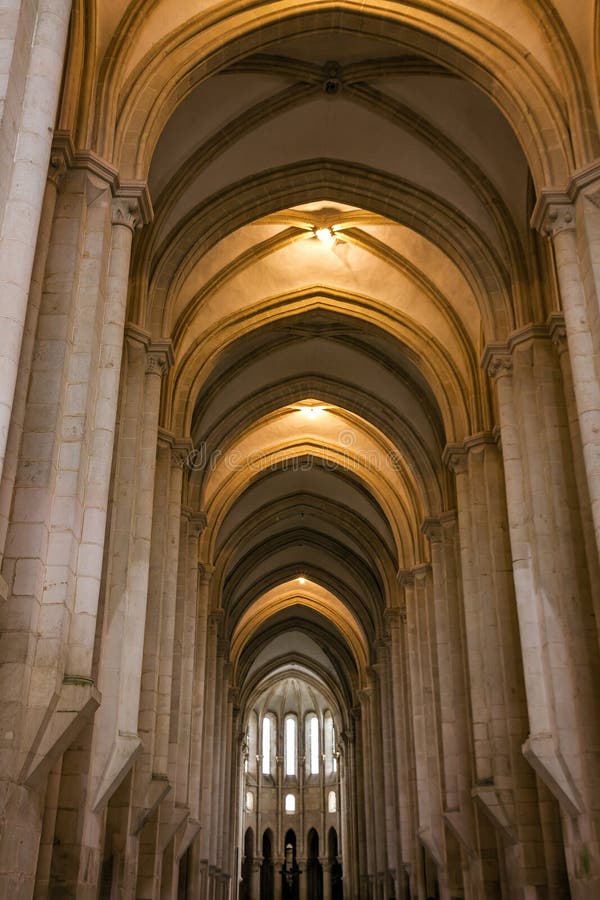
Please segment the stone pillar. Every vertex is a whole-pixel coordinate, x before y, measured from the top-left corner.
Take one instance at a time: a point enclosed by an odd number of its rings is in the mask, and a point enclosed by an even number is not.
[[[22,632],[27,661],[17,676],[15,657],[11,661],[13,691],[18,690],[21,699],[11,707],[16,717],[11,746],[26,755],[15,761],[21,779],[29,788],[42,791],[47,773],[93,715],[100,699],[92,678],[92,653],[104,539],[104,529],[118,385],[127,271],[123,271],[122,245],[112,227],[114,175],[99,164],[93,174],[82,159],[66,176],[57,200],[49,245],[24,417],[20,459],[15,481],[12,520],[8,532],[4,565],[12,596],[4,606],[4,630]],[[127,236],[126,270],[133,223],[127,223]],[[106,287],[111,278],[112,295],[107,296]],[[10,733],[8,722],[2,738]]]
[[[398,857],[396,878],[398,897],[402,897],[406,890],[406,874],[414,865],[414,854],[415,838],[411,827],[412,817],[408,765],[406,725],[407,707],[401,666],[404,655],[402,630],[406,625],[406,609],[402,606],[393,606],[385,610],[386,619],[390,634],[390,656],[392,691],[394,753],[397,776],[399,830],[401,853]]]
[[[402,871],[402,838],[399,825],[397,771],[394,749],[393,731],[395,724],[393,712],[393,689],[391,681],[390,643],[389,639],[378,643],[377,661],[374,666],[379,682],[379,695],[382,730],[382,763],[387,849],[388,873],[390,868],[396,873]],[[392,895],[386,888],[385,900]]]
[[[600,849],[592,834],[597,831],[600,806],[589,748],[600,745],[600,725],[597,704],[590,691],[600,678],[597,633],[579,519],[568,511],[576,492],[562,387],[559,383],[557,365],[546,333],[530,329],[513,335],[505,351],[488,352],[490,370],[496,381],[504,452],[510,531],[530,726],[530,734],[522,749],[528,761],[556,798],[562,809],[566,856],[572,896],[586,898],[600,882]],[[587,873],[583,877],[578,861],[585,852]]]
[[[308,900],[307,859],[303,857],[297,860],[299,868],[298,876],[299,882],[299,900]]]
[[[376,872],[377,862],[376,844],[377,840],[377,827],[374,806],[372,768],[372,737],[370,733],[370,716],[368,707],[370,702],[371,687],[366,687],[357,692],[360,703],[361,739],[361,790],[359,795],[363,798],[363,803],[365,826],[364,842],[366,867],[360,874],[371,876]]]
[[[20,52],[29,53],[28,70],[19,72],[23,86],[22,100],[15,102],[15,134],[2,134],[1,148],[15,147],[6,159],[0,157],[0,294],[2,301],[0,312],[0,332],[3,338],[0,348],[0,478],[3,468],[28,301],[28,295],[50,156],[51,144],[61,83],[71,4],[70,0],[40,0],[31,37],[31,49],[23,47]],[[5,109],[3,130],[12,118]],[[17,78],[18,68],[11,65],[11,78]]]
[[[91,419],[82,514],[82,530],[78,553],[75,577],[75,601],[69,629],[69,646],[66,667],[67,674],[77,677],[91,677],[96,622],[100,585],[116,421],[132,239],[134,230],[142,225],[139,201],[134,197],[120,197],[112,200],[112,226],[109,268],[106,286],[106,299],[100,332],[100,346],[97,374],[97,386]]]
[[[56,151],[51,160],[42,210],[30,287],[20,358],[18,375],[15,389],[5,462],[0,482],[0,562],[3,557],[15,482],[17,477],[18,463],[25,418],[27,397],[44,282],[44,278],[58,194],[67,170],[67,163],[64,153]],[[2,580],[0,584],[0,596],[5,597],[7,588]]]
[[[471,797],[473,760],[469,738],[472,729],[466,692],[467,674],[463,608],[460,600],[457,514],[449,511],[437,519],[426,519],[422,531],[430,541],[435,613],[435,635],[439,681],[440,733],[442,748],[441,758],[444,771],[444,821],[462,848],[462,856],[469,868],[469,886],[482,897],[484,893],[481,859],[476,834],[475,816]],[[461,872],[454,872],[455,877],[461,880]]]
[[[112,521],[103,630],[99,666],[99,685],[104,699],[94,722],[92,742],[91,770],[84,821],[80,865],[80,885],[92,890],[99,873],[99,859],[104,836],[104,811],[108,802],[132,767],[142,745],[138,731],[143,655],[143,643],[138,636],[144,633],[147,604],[161,378],[167,369],[169,347],[147,345],[147,338],[135,329],[129,329],[114,489],[119,498]],[[129,834],[124,873],[126,890],[135,890],[137,863],[135,833]]]
[[[573,388],[577,407],[584,460],[588,483],[597,549],[600,555],[600,366],[597,362],[597,346],[595,348],[590,310],[586,304],[586,297],[578,253],[576,227],[576,212],[566,196],[555,203],[551,197],[543,197],[536,213],[536,223],[542,232],[552,239],[573,378]],[[598,322],[596,309],[594,325]]]
[[[331,886],[331,864],[326,857],[320,860],[322,866],[323,880],[323,900],[331,900],[332,895]]]
[[[250,890],[250,900],[260,900],[260,877],[262,862],[262,858],[256,858],[252,860],[251,867]]]

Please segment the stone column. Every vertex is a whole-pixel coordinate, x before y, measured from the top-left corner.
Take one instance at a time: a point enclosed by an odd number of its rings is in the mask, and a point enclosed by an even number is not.
[[[542,232],[552,239],[561,299],[565,321],[568,346],[573,378],[573,386],[577,409],[597,547],[600,555],[600,367],[595,361],[596,356],[593,335],[577,248],[576,219],[575,208],[568,202],[568,198],[561,198],[559,202],[553,202],[552,198],[543,198],[536,216],[536,223]]]
[[[3,557],[15,482],[17,477],[19,453],[25,420],[26,406],[39,314],[41,305],[46,265],[50,243],[58,193],[61,188],[67,168],[66,156],[57,150],[52,157],[46,187],[40,222],[34,263],[31,280],[19,365],[8,438],[6,457],[0,483],[0,562]],[[0,580],[0,597],[6,597],[6,584]]]
[[[3,468],[28,301],[28,295],[40,220],[61,82],[71,6],[70,0],[40,0],[33,32],[27,73],[21,72],[23,90],[17,138],[3,134],[2,147],[13,145],[12,160],[0,159],[3,168],[0,214],[0,328],[3,338],[0,348],[0,478]],[[16,78],[17,66],[11,68],[11,76]]]
[[[322,866],[323,880],[323,900],[331,900],[332,893],[331,888],[331,864],[327,858],[322,858],[320,861]]]
[[[595,611],[598,633],[600,639],[600,560],[594,536],[593,520],[581,441],[581,437],[573,387],[572,369],[569,357],[563,315],[553,314],[549,319],[548,326],[550,335],[559,360],[565,404],[565,412],[568,422],[575,480],[580,512],[582,536]]]
[[[109,490],[115,433],[130,261],[133,232],[143,224],[139,203],[135,197],[122,197],[112,200],[112,225],[110,253],[105,302],[100,333],[100,348],[97,373],[97,386],[91,419],[82,514],[82,530],[75,575],[75,600],[70,626],[66,673],[71,676],[89,678],[91,674],[107,515]]]
[[[372,768],[372,740],[369,708],[371,687],[365,686],[357,693],[360,704],[361,738],[361,768],[363,807],[364,811],[365,829],[364,841],[366,866],[361,875],[374,876],[377,869],[377,853],[376,849],[377,837],[377,827],[374,806]]]
[[[143,643],[138,636],[144,633],[147,603],[161,380],[169,361],[169,347],[147,345],[147,337],[132,328],[128,334],[125,383],[121,404],[120,428],[114,486],[119,503],[115,504],[111,532],[103,631],[99,667],[99,684],[103,697],[103,702],[94,720],[90,776],[84,820],[80,864],[80,884],[93,884],[99,873],[99,862],[104,832],[104,811],[108,802],[132,767],[142,745],[138,730],[143,654]],[[136,869],[135,841],[129,841],[125,865],[127,884],[135,887]]]
[[[463,850],[463,858],[468,861],[470,887],[482,897],[484,892],[480,858],[478,852],[474,811],[471,797],[473,762],[469,736],[472,730],[466,693],[467,673],[463,611],[460,599],[457,547],[458,522],[456,512],[449,512],[436,519],[427,519],[421,529],[430,541],[435,613],[435,636],[439,677],[440,719],[440,732],[443,751],[441,755],[444,772],[444,819]]]
[[[254,858],[251,864],[250,893],[250,900],[260,900],[260,875],[262,863],[262,858]]]
[[[410,871],[413,861],[414,837],[411,826],[412,819],[406,743],[406,718],[407,714],[401,666],[404,654],[401,630],[406,626],[406,609],[402,606],[395,606],[386,609],[385,613],[390,635],[390,655],[392,690],[394,754],[397,777],[399,830],[401,852],[398,856],[396,877],[398,897],[402,897],[406,890],[406,870]]]
[[[490,369],[496,380],[503,444],[507,449],[506,480],[513,561],[530,725],[530,734],[523,747],[526,758],[562,806],[565,851],[573,896],[584,897],[600,879],[600,855],[596,839],[585,840],[589,871],[583,879],[576,861],[580,857],[582,834],[596,831],[600,806],[589,748],[600,744],[600,727],[597,704],[592,698],[589,687],[600,679],[597,636],[579,522],[568,510],[575,492],[570,446],[557,367],[546,333],[528,332],[511,336],[512,359],[507,353],[491,356]]]

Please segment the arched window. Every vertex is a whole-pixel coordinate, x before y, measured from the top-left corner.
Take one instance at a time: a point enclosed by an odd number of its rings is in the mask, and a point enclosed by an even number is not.
[[[271,775],[271,719],[267,716],[263,717],[262,738],[262,773],[266,775]]]
[[[296,799],[294,794],[289,793],[285,797],[285,809],[286,813],[294,813],[296,810]]]
[[[297,762],[297,748],[296,721],[295,717],[290,715],[285,718],[285,776],[293,776],[297,774],[296,770]]]
[[[324,743],[325,765],[325,773],[329,775],[336,772],[335,743],[335,731],[331,712],[327,711],[324,717]]]
[[[328,795],[328,813],[335,813],[337,810],[337,802],[336,795],[335,791],[330,791]]]
[[[313,714],[308,717],[307,724],[308,761],[308,768],[309,774],[319,774],[319,725],[317,716]]]
[[[337,758],[336,753],[337,749],[336,744],[336,738],[335,727],[332,723],[331,741],[332,753],[332,772],[337,772]]]
[[[252,811],[254,807],[254,797],[253,792],[249,791],[246,794],[246,807],[247,811]]]

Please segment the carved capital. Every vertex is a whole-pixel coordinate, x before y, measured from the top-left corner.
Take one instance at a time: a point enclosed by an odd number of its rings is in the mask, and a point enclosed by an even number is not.
[[[171,340],[152,341],[147,348],[147,359],[146,370],[147,374],[155,374],[162,377],[174,363],[174,357]]]
[[[172,448],[170,458],[172,467],[184,469],[187,465],[189,454],[189,450],[182,448],[176,447]]]
[[[464,447],[456,444],[447,444],[444,450],[442,458],[445,465],[456,475],[466,473],[468,465],[468,454]]]
[[[62,186],[63,181],[68,169],[68,160],[65,153],[61,149],[56,149],[51,153],[48,175],[48,179],[55,187],[58,192]]]
[[[427,578],[427,576],[431,574],[432,570],[430,563],[423,563],[413,568],[413,574],[416,582],[418,581],[422,581]]]
[[[112,222],[113,226],[121,225],[131,230],[132,232],[142,227],[143,220],[138,199],[133,197],[115,197],[112,201]]]
[[[211,610],[208,616],[208,623],[211,628],[219,629],[224,618],[224,609],[215,609]]]
[[[548,330],[553,344],[559,356],[567,351],[567,337],[565,324],[563,315],[560,313],[553,313],[548,320]]]
[[[502,377],[508,376],[512,374],[512,357],[508,345],[504,344],[487,344],[482,358],[481,365],[491,379],[496,381]]]
[[[207,519],[206,515],[203,511],[199,511],[190,516],[189,525],[191,537],[199,538],[205,529],[207,524]]]
[[[215,570],[215,567],[204,563],[198,563],[198,571],[201,584],[208,584],[212,578],[212,576]]]
[[[401,624],[406,621],[406,611],[405,607],[398,606],[396,607],[389,607],[384,610],[384,618],[387,624],[390,628]]]
[[[425,537],[432,543],[437,543],[442,541],[442,527],[439,519],[428,517],[422,523],[421,530]]]
[[[167,361],[163,353],[159,351],[149,351],[146,360],[146,374],[151,375],[155,375],[161,377],[168,371],[168,366]]]
[[[412,585],[414,578],[412,571],[408,569],[399,569],[396,575],[397,580],[399,584],[402,588],[408,585]]]
[[[573,205],[567,202],[562,202],[558,203],[551,203],[546,206],[541,224],[540,230],[543,235],[553,239],[561,232],[575,229],[575,211]]]

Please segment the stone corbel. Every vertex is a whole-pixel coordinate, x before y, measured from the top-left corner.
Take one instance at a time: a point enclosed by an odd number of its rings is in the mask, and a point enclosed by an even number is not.
[[[418,829],[418,838],[421,843],[429,853],[440,871],[445,871],[446,867],[444,856],[439,847],[430,826],[426,826]]]
[[[198,835],[201,829],[201,824],[197,819],[188,818],[185,824],[185,828],[176,839],[175,855],[178,860],[181,859]]]
[[[476,860],[478,857],[472,826],[464,812],[459,810],[445,811],[443,815],[444,820],[452,832],[471,860]]]
[[[138,835],[164,798],[165,798],[172,788],[167,776],[162,774],[152,774],[152,775],[146,786],[142,807],[138,814],[133,821],[130,832],[134,836]]]
[[[63,682],[60,692],[56,697],[37,734],[29,751],[21,777],[26,785],[33,788],[41,788],[44,780],[56,762],[71,744],[84,727],[91,721],[101,701],[101,695],[91,680],[71,678],[67,676]]]
[[[98,812],[103,808],[130,770],[142,748],[142,739],[136,734],[119,732],[113,744],[113,748],[101,778],[92,806],[93,812]]]
[[[576,819],[583,811],[583,804],[582,799],[574,783],[567,765],[552,735],[548,734],[529,735],[522,747],[522,751],[524,756],[558,801],[567,814]]]
[[[514,828],[514,816],[510,814],[495,785],[479,785],[472,789],[471,795],[480,805],[483,811],[496,827],[511,844],[517,843],[517,837]]]
[[[161,809],[161,820],[159,826],[159,834],[158,843],[160,854],[164,853],[171,841],[186,822],[189,816],[190,810],[188,806],[178,806],[174,805],[165,814],[165,818],[163,822],[162,818],[163,814]]]

